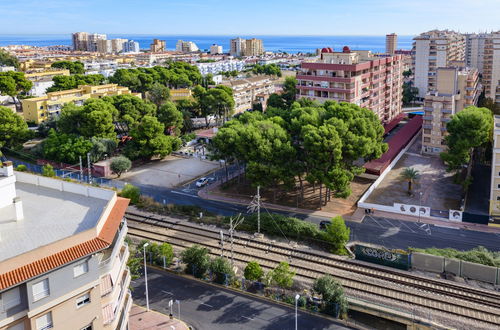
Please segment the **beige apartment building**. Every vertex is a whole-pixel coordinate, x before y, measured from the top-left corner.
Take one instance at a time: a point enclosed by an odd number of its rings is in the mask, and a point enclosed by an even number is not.
[[[492,161],[491,162],[492,168],[491,176],[490,199],[490,203],[489,212],[491,216],[496,217],[500,217],[500,116],[494,116],[493,139]],[[491,225],[500,226],[500,222],[495,221]]]
[[[369,51],[351,51],[346,45],[341,52],[336,52],[329,48],[323,48],[319,60],[312,62],[302,62],[296,77],[298,82],[298,98],[306,98],[323,102],[329,100],[333,101],[353,103],[359,106],[369,109],[375,113],[382,123],[387,123],[402,112],[403,57],[399,55],[384,57],[376,57]]]
[[[450,67],[450,63],[456,61],[465,61],[465,39],[464,35],[453,31],[445,30],[433,30],[421,34],[414,38],[413,49],[413,69],[415,80],[414,86],[418,88],[419,92],[418,96],[424,99],[428,92],[436,91],[436,79],[437,69],[441,67]]]
[[[133,93],[126,87],[119,86],[116,84],[97,85],[96,86],[88,85],[82,85],[75,89],[46,93],[48,94],[40,97],[25,99],[22,100],[23,112],[23,116],[26,121],[32,121],[38,124],[46,120],[52,116],[58,116],[63,107],[67,103],[73,103],[77,105],[83,105],[84,101],[91,98],[100,98],[104,96],[125,95],[133,95],[141,98],[141,93]]]
[[[482,77],[485,90],[485,96],[492,99],[497,103],[500,104],[500,31],[493,33],[489,34],[485,40],[484,45],[484,54],[483,77]]]
[[[386,54],[393,55],[394,55],[397,48],[397,34],[393,33],[386,35]]]
[[[422,135],[422,152],[428,154],[438,154],[446,150],[446,146],[445,137],[447,133],[446,125],[451,120],[451,116],[470,106],[476,105],[482,89],[479,79],[479,75],[478,70],[474,68],[456,67],[438,68],[436,78],[436,90],[428,93],[424,100],[423,134]]]
[[[11,162],[5,162],[0,172],[0,330],[40,330],[48,329],[65,330],[69,329],[102,330],[128,329],[128,314],[133,300],[129,288],[131,276],[126,264],[129,254],[125,238],[127,227],[124,216],[129,200],[117,197],[115,191],[35,175],[24,172],[14,172]]]
[[[479,34],[465,34],[466,42],[465,62],[467,67],[477,68],[480,74],[483,74],[484,56],[484,50],[486,38],[490,35],[486,33],[481,33]]]
[[[73,50],[78,51],[87,51],[88,47],[89,33],[85,32],[77,32],[72,34],[72,38]]]
[[[244,57],[245,56],[259,56],[263,54],[264,53],[263,42],[261,39],[251,38],[253,39],[248,39],[245,41],[246,45],[242,53]]]
[[[150,45],[150,51],[154,53],[158,52],[162,52],[166,51],[166,43],[164,40],[154,39],[152,43]]]
[[[28,92],[28,95],[37,97],[46,94],[46,89],[54,85],[53,78],[56,76],[70,76],[70,71],[66,69],[54,69],[50,70],[38,71],[30,73],[25,73],[25,77],[33,83],[32,89]]]
[[[254,77],[235,80],[223,81],[222,84],[233,89],[233,95],[235,103],[235,113],[239,113],[251,109],[254,103],[261,103],[262,101],[265,107],[265,100],[267,100],[268,96],[276,92],[276,87],[277,79],[269,76],[258,76]]]

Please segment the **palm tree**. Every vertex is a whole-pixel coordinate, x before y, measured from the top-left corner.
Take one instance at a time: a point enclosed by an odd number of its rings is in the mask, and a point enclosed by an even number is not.
[[[419,175],[419,171],[411,167],[410,167],[403,169],[402,175],[403,179],[407,181],[408,183],[408,195],[411,195],[412,193],[412,184],[418,179]]]

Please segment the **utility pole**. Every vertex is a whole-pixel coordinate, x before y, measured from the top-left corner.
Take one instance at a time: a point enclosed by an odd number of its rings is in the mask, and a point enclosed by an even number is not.
[[[234,262],[233,255],[234,257],[233,242],[234,242],[233,235],[234,231],[237,226],[243,222],[244,218],[241,217],[241,214],[239,214],[233,223],[233,217],[230,218],[230,238],[231,258],[231,266],[234,267]]]
[[[90,157],[90,153],[91,152],[87,153],[87,157],[88,169],[88,183],[90,184],[92,183],[91,174],[91,164]]]
[[[225,256],[224,255],[224,235],[222,230],[220,230],[220,237],[221,253],[221,257]]]
[[[257,189],[257,213],[258,221],[257,226],[258,224],[257,232],[260,236],[260,186],[258,186]]]
[[[80,181],[84,180],[83,179],[83,171],[82,158],[83,157],[79,156],[79,165]]]

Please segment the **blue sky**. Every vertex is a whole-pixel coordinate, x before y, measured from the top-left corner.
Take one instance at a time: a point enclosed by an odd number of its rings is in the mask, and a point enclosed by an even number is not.
[[[382,35],[393,32],[403,35],[412,35],[435,28],[448,28],[465,32],[500,30],[500,0],[247,0],[243,1],[233,0],[82,0],[0,0],[0,34],[65,33],[80,31],[107,33],[146,34],[265,35]]]

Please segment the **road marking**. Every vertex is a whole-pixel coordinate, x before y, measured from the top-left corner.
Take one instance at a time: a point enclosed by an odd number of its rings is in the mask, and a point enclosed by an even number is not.
[[[383,226],[377,221],[372,217],[369,215],[369,217],[368,215],[369,219],[373,220],[376,224],[382,228],[386,228]]]
[[[173,293],[162,290],[162,292],[168,294],[169,295],[173,295]]]
[[[200,304],[206,306],[210,308],[213,308],[213,306],[202,302],[200,302]]]
[[[249,317],[243,316],[241,316],[241,317],[251,321],[254,319]]]
[[[399,223],[405,226],[407,228],[413,233],[417,233],[413,230],[407,225],[402,221],[398,221],[401,222]]]
[[[185,193],[177,191],[173,191],[172,189],[171,193],[182,195],[188,196],[192,197],[196,195],[194,195]]]

